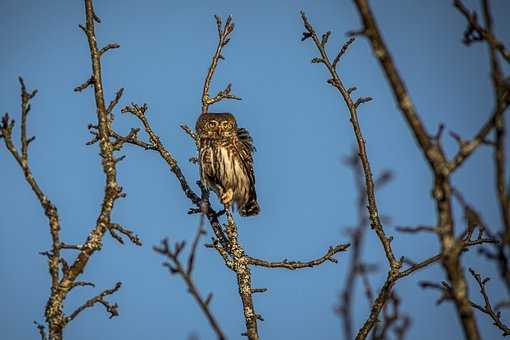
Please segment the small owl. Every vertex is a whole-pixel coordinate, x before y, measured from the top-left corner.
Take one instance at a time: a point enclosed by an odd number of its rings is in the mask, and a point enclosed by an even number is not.
[[[260,210],[257,200],[255,186],[255,179],[253,167],[253,155],[255,148],[251,137],[246,129],[238,127],[234,116],[229,113],[206,113],[200,115],[195,126],[199,139],[199,159],[201,180],[204,186],[215,191],[222,202],[226,207],[230,206],[234,201],[241,216],[249,216],[258,214]]]

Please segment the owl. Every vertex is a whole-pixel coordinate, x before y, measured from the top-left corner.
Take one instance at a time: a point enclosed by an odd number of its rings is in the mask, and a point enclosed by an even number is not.
[[[214,191],[226,207],[230,207],[235,204],[241,216],[250,216],[258,214],[260,210],[257,200],[255,185],[255,179],[253,167],[253,155],[255,148],[251,137],[246,129],[238,127],[234,116],[229,113],[202,113],[198,119],[196,125],[196,130],[198,137],[200,173],[201,181],[205,187]]]

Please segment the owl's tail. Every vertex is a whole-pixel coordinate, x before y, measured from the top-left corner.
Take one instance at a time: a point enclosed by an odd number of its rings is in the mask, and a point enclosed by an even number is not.
[[[239,214],[242,216],[251,216],[256,215],[261,212],[260,211],[260,207],[259,206],[255,195],[248,200],[239,210]]]

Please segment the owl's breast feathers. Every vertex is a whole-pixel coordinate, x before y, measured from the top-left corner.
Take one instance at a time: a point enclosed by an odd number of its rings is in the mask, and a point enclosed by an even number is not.
[[[229,189],[233,191],[233,199],[239,211],[240,215],[245,216],[257,215],[261,211],[257,202],[255,186],[255,179],[253,167],[253,159],[252,155],[255,149],[252,144],[252,140],[248,133],[245,129],[239,129],[238,133],[230,138],[218,139],[213,139],[201,138],[200,145],[200,155],[201,177],[205,185],[217,192],[220,196]]]

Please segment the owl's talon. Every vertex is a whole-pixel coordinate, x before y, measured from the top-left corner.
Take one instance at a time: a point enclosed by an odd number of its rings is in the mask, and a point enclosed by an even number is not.
[[[223,193],[222,193],[220,198],[222,202],[225,206],[229,205],[232,202],[233,198],[233,190],[229,188]]]

